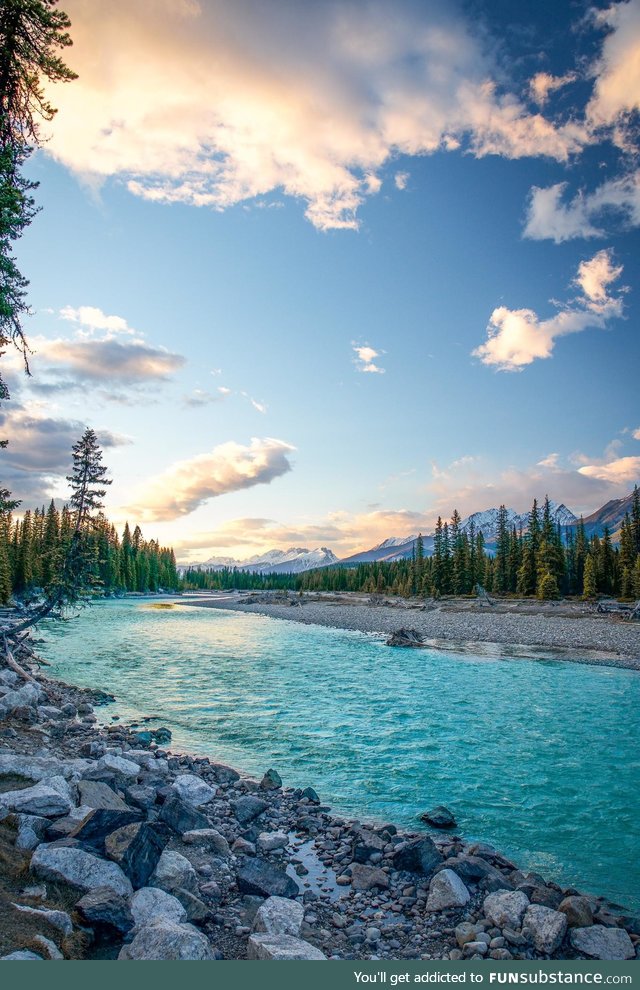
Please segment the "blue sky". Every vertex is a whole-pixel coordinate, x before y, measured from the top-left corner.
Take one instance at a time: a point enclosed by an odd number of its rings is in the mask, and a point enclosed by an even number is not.
[[[174,544],[182,560],[227,554],[240,558],[273,546],[328,544],[339,556],[391,536],[429,530],[436,516],[506,504],[520,510],[545,493],[583,513],[627,492],[640,477],[640,411],[637,400],[640,173],[638,162],[640,3],[527,5],[407,3],[177,2],[65,2],[75,46],[65,54],[81,78],[51,92],[58,110],[49,140],[28,166],[43,209],[18,246],[19,263],[31,281],[33,378],[25,382],[13,354],[3,358],[13,395],[2,411],[11,444],[3,459],[12,489],[30,505],[64,493],[70,445],[86,423],[99,431],[114,480],[107,508],[114,520],[141,521],[145,534]]]

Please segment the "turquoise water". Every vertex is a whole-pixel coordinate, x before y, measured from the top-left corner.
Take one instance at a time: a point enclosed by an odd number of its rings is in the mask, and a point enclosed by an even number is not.
[[[257,775],[274,766],[289,786],[313,785],[338,814],[415,826],[418,813],[441,802],[454,811],[462,835],[490,841],[520,864],[588,892],[606,895],[633,910],[640,910],[640,752],[638,746],[640,675],[631,671],[550,660],[488,658],[428,650],[388,649],[380,638],[352,632],[304,626],[254,615],[185,606],[164,610],[146,601],[99,603],[68,624],[46,624],[41,654],[53,663],[53,673],[67,681],[113,691],[118,704],[102,710],[107,719],[115,712],[124,718],[153,715],[173,730],[173,746],[212,756]]]

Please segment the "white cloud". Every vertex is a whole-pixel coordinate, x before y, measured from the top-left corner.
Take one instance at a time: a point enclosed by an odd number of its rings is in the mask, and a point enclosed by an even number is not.
[[[68,306],[59,311],[61,318],[81,325],[82,328],[89,331],[104,330],[116,333],[135,334],[134,330],[128,326],[127,322],[124,318],[114,315],[106,315],[101,309],[91,306],[83,306],[76,308]]]
[[[363,345],[353,344],[353,349],[356,355],[354,362],[358,371],[364,373],[369,373],[384,374],[386,370],[375,364],[375,360],[383,355],[385,352],[376,350],[367,344]]]
[[[583,294],[547,320],[541,320],[533,310],[527,309],[512,310],[504,306],[496,308],[491,315],[487,330],[488,340],[471,353],[484,363],[501,371],[519,371],[537,359],[545,359],[551,357],[557,338],[592,328],[605,328],[608,319],[622,315],[622,297],[609,295],[608,286],[622,274],[622,266],[614,267],[611,250],[602,250],[591,259],[580,264],[575,282]]]
[[[632,432],[632,434],[633,438],[639,440],[640,440],[640,428],[636,429]]]
[[[253,438],[248,446],[231,441],[219,445],[209,452],[174,464],[160,476],[150,479],[139,496],[137,504],[130,508],[131,513],[144,520],[170,521],[189,514],[212,498],[258,485],[268,483],[292,469],[288,458],[295,448],[286,442],[272,438]]]
[[[358,227],[357,211],[365,199],[379,190],[382,170],[397,154],[420,155],[461,148],[479,157],[492,154],[513,158],[544,155],[564,162],[590,138],[579,120],[556,123],[535,112],[496,82],[504,73],[484,49],[475,29],[442,0],[425,3],[345,0],[339,4],[293,4],[287,0],[248,0],[169,3],[165,0],[115,0],[97,6],[94,0],[67,0],[75,46],[67,59],[80,76],[71,86],[57,86],[52,97],[59,110],[47,151],[91,184],[117,175],[134,195],[163,203],[180,202],[220,209],[279,189],[306,202],[306,216],[319,229]]]
[[[558,467],[559,463],[559,454],[555,452],[548,455],[544,458],[538,462],[536,466],[544,467],[554,471]]]
[[[604,237],[613,221],[629,227],[640,226],[640,169],[623,176],[604,182],[591,193],[579,192],[567,203],[561,202],[568,183],[559,183],[546,188],[533,187],[530,193],[524,236],[536,240],[551,239],[558,243],[579,237],[583,238]]]
[[[632,114],[640,108],[640,59],[638,55],[640,48],[640,3],[636,0],[627,0],[627,2],[613,3],[607,8],[596,13],[593,17],[599,26],[610,30],[604,41],[601,56],[595,68],[596,76],[594,91],[586,110],[587,120],[591,129],[605,128],[614,130],[614,139],[619,146],[627,150],[634,146]]]
[[[588,477],[614,483],[637,483],[640,479],[640,456],[625,456],[611,461],[607,463],[586,465],[579,468],[579,473]]]
[[[252,398],[250,400],[252,406],[259,412],[264,415],[267,411],[267,407],[265,403],[260,402]]]
[[[394,179],[395,186],[399,190],[404,190],[407,186],[409,178],[409,173],[405,171],[402,171],[395,174]]]
[[[530,82],[530,93],[533,100],[542,108],[547,102],[550,94],[559,89],[576,80],[576,74],[572,72],[559,76],[554,76],[545,72],[539,72],[534,76]]]

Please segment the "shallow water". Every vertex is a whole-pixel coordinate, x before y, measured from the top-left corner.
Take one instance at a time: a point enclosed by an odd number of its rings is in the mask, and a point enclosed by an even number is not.
[[[436,804],[446,804],[456,815],[461,835],[487,840],[522,865],[588,892],[605,895],[634,910],[640,910],[640,752],[638,746],[640,675],[632,671],[549,660],[482,657],[431,650],[388,649],[381,638],[234,612],[186,606],[158,608],[156,602],[131,601],[98,603],[70,623],[43,625],[42,655],[53,663],[52,674],[70,682],[112,691],[119,700],[102,715],[155,716],[173,731],[173,746],[212,756],[257,775],[274,766],[288,786],[313,786],[338,814],[415,826],[417,813]]]

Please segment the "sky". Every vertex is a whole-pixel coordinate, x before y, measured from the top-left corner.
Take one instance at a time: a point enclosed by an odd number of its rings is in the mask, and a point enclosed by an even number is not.
[[[145,536],[174,546],[180,561],[198,561],[221,555],[241,559],[273,547],[326,545],[341,557],[391,537],[431,531],[435,519],[505,504],[521,512],[546,495],[585,515],[640,482],[640,340],[640,0],[616,3],[471,1],[253,0],[63,0],[74,44],[63,56],[80,78],[47,91],[58,112],[27,167],[41,210],[17,246],[18,265],[30,281],[31,379],[24,376],[16,352],[1,357],[12,395],[0,412],[0,430],[11,439],[0,465],[3,481],[27,507],[66,496],[71,446],[87,425],[98,432],[111,477],[105,512],[119,525],[140,523]]]

